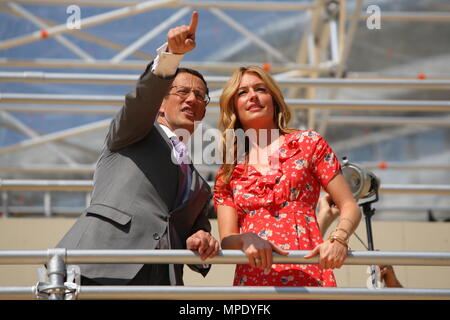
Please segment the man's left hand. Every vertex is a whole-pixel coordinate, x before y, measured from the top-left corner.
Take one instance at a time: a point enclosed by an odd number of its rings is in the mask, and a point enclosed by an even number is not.
[[[187,249],[192,250],[197,250],[200,255],[202,260],[206,260],[208,258],[212,258],[217,256],[219,248],[219,242],[209,233],[202,230],[199,230],[188,238],[186,241]]]

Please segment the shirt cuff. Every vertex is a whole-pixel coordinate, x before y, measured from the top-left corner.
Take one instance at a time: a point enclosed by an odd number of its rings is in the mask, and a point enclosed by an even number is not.
[[[152,73],[158,76],[163,77],[169,77],[175,75],[179,65],[184,55],[182,54],[174,54],[166,51],[168,46],[167,42],[157,49],[157,55],[152,66]]]

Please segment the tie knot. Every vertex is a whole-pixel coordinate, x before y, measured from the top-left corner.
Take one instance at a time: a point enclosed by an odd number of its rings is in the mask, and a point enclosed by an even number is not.
[[[178,137],[175,136],[170,138],[178,155],[179,160],[185,160],[185,158],[187,155],[187,148],[184,143],[179,140]]]

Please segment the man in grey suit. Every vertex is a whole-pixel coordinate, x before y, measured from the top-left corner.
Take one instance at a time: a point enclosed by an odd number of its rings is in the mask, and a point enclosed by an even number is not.
[[[211,227],[206,214],[211,195],[209,187],[192,165],[178,159],[186,150],[179,150],[180,145],[176,132],[182,129],[192,134],[195,122],[203,119],[209,99],[207,85],[201,74],[191,69],[177,68],[184,54],[195,48],[195,33],[199,15],[194,12],[189,26],[175,27],[168,32],[168,43],[158,49],[158,55],[141,76],[135,88],[126,95],[124,105],[110,124],[105,147],[98,161],[94,176],[94,185],[91,204],[56,247],[74,249],[186,249],[197,250],[203,260],[218,255],[219,243],[210,233]],[[183,285],[183,265],[166,264],[80,264],[83,285],[116,284],[143,285]],[[209,270],[210,265],[189,265],[189,267],[205,276]]]

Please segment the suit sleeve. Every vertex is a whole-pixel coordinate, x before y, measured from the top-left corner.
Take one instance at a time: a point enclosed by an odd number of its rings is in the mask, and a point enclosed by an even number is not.
[[[204,207],[201,212],[198,216],[191,230],[191,235],[195,233],[200,230],[203,230],[210,233],[211,231],[211,225],[208,218],[209,202],[208,200],[208,202]]]
[[[144,72],[140,77],[136,85],[125,97],[124,105],[111,122],[106,139],[106,146],[111,151],[116,151],[141,140],[150,132],[156,119],[160,106],[173,80],[174,76],[164,78],[156,75],[151,72],[151,68],[152,64],[149,64]]]

